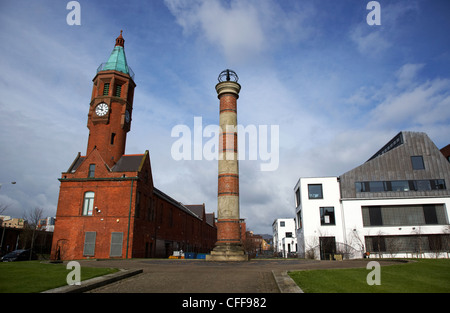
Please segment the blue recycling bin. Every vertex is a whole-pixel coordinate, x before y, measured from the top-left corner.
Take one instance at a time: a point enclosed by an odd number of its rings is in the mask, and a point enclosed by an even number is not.
[[[196,257],[196,253],[192,252],[186,252],[184,253],[185,259],[195,259]]]

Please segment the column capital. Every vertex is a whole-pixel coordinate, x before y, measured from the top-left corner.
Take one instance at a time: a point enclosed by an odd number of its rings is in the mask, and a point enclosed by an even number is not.
[[[239,94],[241,87],[239,83],[232,81],[222,81],[224,82],[219,82],[215,87],[219,100],[222,95],[226,94],[230,94],[234,95],[237,99],[239,98]]]

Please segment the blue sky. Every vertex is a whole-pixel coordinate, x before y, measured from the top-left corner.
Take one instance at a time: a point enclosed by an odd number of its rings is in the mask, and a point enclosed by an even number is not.
[[[446,0],[379,1],[381,8],[381,26],[368,26],[366,0],[324,0],[290,1],[260,0],[222,1],[217,0],[81,1],[81,25],[66,25],[67,1],[1,1],[0,6],[0,69],[0,184],[0,202],[10,205],[5,213],[17,217],[33,207],[42,207],[48,215],[56,214],[60,174],[68,168],[78,152],[86,153],[88,131],[86,124],[93,79],[98,65],[107,59],[122,28],[128,62],[135,73],[136,87],[131,131],[128,135],[126,154],[150,152],[155,186],[184,204],[205,203],[209,212],[217,210],[217,161],[199,160],[175,161],[171,155],[171,147],[177,138],[171,137],[171,128],[181,124],[193,128],[195,117],[202,117],[203,125],[218,124],[219,105],[214,86],[221,71],[229,67],[238,73],[242,87],[238,104],[238,123],[244,125],[279,125],[279,168],[267,173],[260,170],[261,160],[242,160],[240,166],[241,217],[247,218],[248,227],[258,233],[270,233],[274,218],[294,217],[294,186],[300,177],[337,176],[361,164],[401,130],[426,132],[439,148],[450,143],[450,24],[448,17],[450,2]]]

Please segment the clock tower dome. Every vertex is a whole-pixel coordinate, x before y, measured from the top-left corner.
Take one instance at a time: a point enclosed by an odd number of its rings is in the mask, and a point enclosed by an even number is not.
[[[133,104],[134,89],[136,85],[133,80],[134,74],[127,63],[124,48],[124,41],[121,30],[119,37],[117,37],[115,46],[107,62],[100,65],[97,70],[97,73],[93,80],[93,87],[88,118],[87,126],[89,130],[89,136],[87,150],[87,154],[97,149],[105,162],[110,168],[117,163],[125,152],[125,148],[127,132],[130,130]]]

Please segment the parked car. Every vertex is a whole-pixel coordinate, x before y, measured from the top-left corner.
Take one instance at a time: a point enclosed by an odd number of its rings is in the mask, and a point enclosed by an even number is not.
[[[37,255],[33,252],[30,250],[15,250],[3,256],[1,259],[2,262],[22,261],[24,261],[30,260],[30,252],[31,254],[31,260],[37,260]]]

